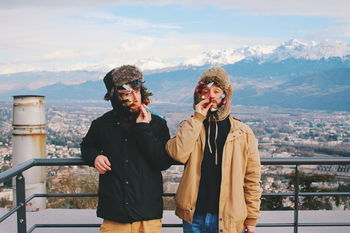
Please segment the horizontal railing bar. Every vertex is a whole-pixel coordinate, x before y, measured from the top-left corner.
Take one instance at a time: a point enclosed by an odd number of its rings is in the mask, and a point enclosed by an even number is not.
[[[88,228],[93,227],[97,228],[100,227],[100,224],[34,224],[27,232],[27,233],[31,233],[33,231],[37,228],[84,228],[84,227]]]
[[[22,207],[22,205],[18,205],[20,206],[17,206],[13,208],[8,212],[2,216],[1,215],[0,222],[0,223],[7,219],[9,217],[13,214],[20,208]]]
[[[255,226],[258,227],[294,227],[294,223],[259,223]]]
[[[35,166],[64,166],[83,165],[87,165],[87,163],[83,160],[79,158],[60,158],[46,159],[48,158],[41,159],[37,158],[39,159],[34,159],[35,163]]]
[[[76,194],[56,193],[51,193],[47,194],[34,194],[27,198],[25,202],[26,203],[30,202],[33,198],[44,197],[96,197],[99,195],[92,193],[82,193]],[[298,194],[300,195],[298,196],[350,196],[350,192],[302,192]],[[286,192],[284,193],[262,193],[262,196],[282,196],[286,197],[295,195],[294,192]],[[175,197],[175,193],[165,193],[161,196],[166,197]],[[1,223],[1,218],[0,221]]]
[[[316,158],[302,157],[294,158],[296,157],[292,158],[261,158],[261,164],[264,165],[316,165],[327,164],[331,165],[342,164],[340,165],[346,164],[350,164],[350,158],[346,157],[340,158],[339,157],[333,158]],[[62,165],[86,165],[86,162],[79,158],[67,158],[45,159],[41,159],[37,158],[39,159],[34,159],[36,167],[37,166],[44,166],[51,165],[49,166]]]
[[[24,171],[34,166],[60,166],[81,165],[87,165],[87,163],[81,159],[75,158],[46,158],[42,159],[36,158],[37,159],[32,159],[22,163],[1,173],[0,174],[0,183],[4,181],[9,178],[11,178]]]
[[[34,159],[30,160],[29,160],[20,164],[15,167],[9,169],[1,173],[0,174],[0,183],[5,181],[5,180],[9,179],[30,168],[35,164]]]
[[[297,158],[293,157],[295,158],[261,158],[261,164],[264,165],[325,165],[323,164],[330,165],[341,165],[350,164],[350,158],[346,157],[342,158],[335,157],[337,158],[331,157],[333,158],[307,158],[301,157]]]
[[[96,228],[100,227],[100,224],[34,224],[28,231],[28,233],[32,232],[34,229],[39,228]],[[301,227],[317,227],[336,226],[350,226],[350,223],[338,222],[334,222],[336,223],[299,223],[298,226]],[[294,223],[259,223],[258,222],[257,227],[294,227]],[[183,224],[163,224],[162,227],[167,228],[178,228],[183,226]]]
[[[295,195],[294,192],[283,192],[275,193],[269,192],[271,193],[262,193],[262,196],[293,196]]]
[[[99,195],[92,193],[80,193],[76,194],[56,193],[50,193],[46,194],[34,194],[27,199],[26,203],[32,199],[38,197],[96,197]],[[301,192],[300,191],[299,196],[350,196],[350,192]],[[262,193],[262,196],[295,196],[294,192],[289,192],[281,193],[283,192],[279,193]],[[175,197],[176,193],[165,193],[161,195],[164,197]]]
[[[30,197],[26,199],[25,203],[27,203],[33,199],[33,198],[42,197],[97,197],[97,194],[95,193],[81,193],[75,194],[57,193],[50,193],[46,194],[34,194],[30,196]]]
[[[318,227],[335,226],[350,226],[350,221],[349,223],[339,222],[335,222],[333,223],[298,223],[298,227]],[[259,223],[255,226],[260,227],[294,227],[294,223]]]
[[[299,196],[350,196],[350,192],[301,192],[300,191]]]
[[[350,196],[350,192],[299,192],[299,196]],[[293,196],[296,194],[293,192],[282,192],[278,193],[262,193],[262,196]]]
[[[162,224],[162,227],[169,228],[176,228],[181,227],[184,225],[182,224]]]
[[[34,229],[39,228],[81,228],[86,227],[90,228],[91,227],[100,227],[100,224],[34,224],[28,231],[28,233],[33,231]],[[169,228],[174,228],[181,227],[184,225],[180,224],[162,224],[162,227]]]
[[[350,226],[350,222],[346,223],[347,222],[340,222],[330,223],[324,222],[326,223],[299,223],[298,225],[302,227],[310,227],[314,226],[318,227],[333,226]]]
[[[87,165],[86,162],[79,158],[57,158],[53,159],[49,158],[39,159],[35,159],[29,160],[12,168],[11,168],[4,172],[0,173],[0,182],[2,182],[8,178],[10,178],[34,166],[59,166],[82,165]],[[305,158],[302,157],[298,158],[261,158],[261,164],[264,165],[323,165],[321,164],[333,165],[342,164],[340,165],[350,164],[350,158]]]

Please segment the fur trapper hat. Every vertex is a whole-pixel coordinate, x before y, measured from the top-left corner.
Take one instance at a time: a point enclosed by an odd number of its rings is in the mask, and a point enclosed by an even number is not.
[[[129,83],[133,81],[139,81],[144,84],[144,79],[143,75],[141,71],[138,67],[131,65],[124,65],[122,66],[114,69],[107,73],[103,80],[107,90],[107,92],[104,97],[105,100],[110,100],[114,94],[117,88],[120,87],[125,84]]]
[[[207,84],[214,82],[215,85],[219,87],[224,91],[226,100],[226,104],[223,104],[219,107],[215,117],[217,121],[218,120],[224,120],[230,113],[231,104],[233,92],[233,87],[231,83],[230,84],[230,80],[229,76],[225,70],[220,67],[212,67],[203,72],[199,80],[199,82],[203,82]],[[196,105],[202,100],[199,95],[195,92],[194,95],[194,103],[193,107],[195,108],[195,104]]]

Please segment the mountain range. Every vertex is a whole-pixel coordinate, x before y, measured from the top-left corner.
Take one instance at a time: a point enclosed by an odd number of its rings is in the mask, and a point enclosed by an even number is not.
[[[342,42],[305,43],[295,40],[290,40],[278,46],[262,46],[244,47],[240,49],[229,49],[221,51],[210,51],[177,65],[154,70],[145,70],[146,84],[154,94],[153,99],[158,102],[192,103],[193,90],[200,75],[205,69],[213,65],[220,65],[228,72],[234,85],[235,89],[233,100],[233,104],[252,105],[278,106],[283,107],[350,111],[350,45]],[[67,71],[63,72],[32,72],[0,75],[0,98],[9,100],[9,96],[14,95],[28,94],[45,95],[47,99],[61,100],[62,99],[85,100],[102,99],[105,92],[102,78],[105,72],[97,71]],[[16,87],[11,90],[5,88],[12,85]]]

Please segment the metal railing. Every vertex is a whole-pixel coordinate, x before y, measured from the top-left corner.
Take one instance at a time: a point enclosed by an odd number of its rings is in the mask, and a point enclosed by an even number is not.
[[[37,228],[66,228],[89,227],[99,227],[99,224],[34,224],[27,232],[26,215],[25,205],[34,198],[41,197],[94,197],[98,195],[96,194],[35,194],[25,199],[25,180],[22,173],[28,169],[35,166],[58,166],[87,165],[82,159],[34,159],[23,163],[0,174],[0,183],[16,176],[16,206],[4,215],[0,217],[0,223],[2,222],[13,214],[17,212],[17,233],[29,233],[33,231]],[[350,192],[300,192],[299,167],[301,165],[350,165],[350,158],[262,158],[261,163],[263,165],[286,165],[295,166],[294,192],[278,193],[262,193],[263,196],[294,196],[294,221],[289,223],[261,223],[256,226],[259,227],[294,227],[294,233],[297,233],[299,227],[310,227],[314,226],[318,227],[331,226],[350,226],[350,222],[328,222],[317,223],[313,222],[307,223],[300,223],[299,218],[300,196],[350,196]],[[163,227],[182,227],[182,224],[163,224]],[[173,196],[176,194],[170,193],[166,193],[162,196]]]

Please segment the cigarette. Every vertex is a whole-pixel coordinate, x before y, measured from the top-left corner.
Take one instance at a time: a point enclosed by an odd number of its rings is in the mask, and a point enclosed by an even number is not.
[[[146,112],[147,111],[153,114],[158,116],[163,119],[166,117],[148,108],[146,108]]]

